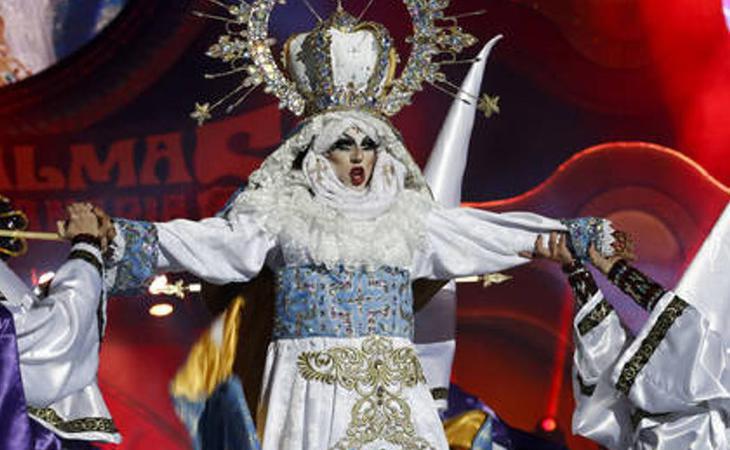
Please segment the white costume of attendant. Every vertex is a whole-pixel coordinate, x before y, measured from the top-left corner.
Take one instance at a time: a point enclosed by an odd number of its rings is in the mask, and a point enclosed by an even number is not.
[[[651,311],[651,316],[633,341],[622,326],[617,315],[598,291],[579,311],[575,319],[575,334],[574,385],[577,405],[573,420],[574,432],[585,436],[611,449],[707,450],[714,449],[730,449],[730,339],[730,277],[726,274],[730,263],[730,209],[726,209],[675,291],[665,292]]]
[[[30,416],[63,439],[117,443],[121,440],[97,384],[100,341],[105,319],[105,298],[100,270],[102,258],[98,248],[84,243],[78,243],[73,246],[70,259],[59,268],[49,287],[49,295],[40,298],[31,292],[4,262],[0,262],[0,291],[5,298],[2,305],[13,314],[23,386]]]

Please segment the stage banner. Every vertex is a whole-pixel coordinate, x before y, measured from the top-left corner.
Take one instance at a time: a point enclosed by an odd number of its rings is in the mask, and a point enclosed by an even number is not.
[[[0,147],[0,193],[10,198],[16,207],[27,214],[34,230],[54,230],[56,221],[62,218],[67,204],[77,201],[89,201],[102,207],[111,215],[128,218],[161,221],[176,218],[199,218],[213,215],[236,189],[244,185],[247,177],[282,140],[281,112],[272,105],[200,127],[162,133],[128,137],[106,141],[102,138],[94,142],[73,142],[59,146],[53,143],[17,143]]]

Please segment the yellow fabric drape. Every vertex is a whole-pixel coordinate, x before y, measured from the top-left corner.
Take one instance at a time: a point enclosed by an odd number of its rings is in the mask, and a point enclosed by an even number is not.
[[[243,297],[238,295],[223,313],[223,339],[219,346],[214,340],[209,329],[198,339],[191,349],[185,362],[170,384],[170,393],[175,397],[181,397],[193,402],[203,400],[209,397],[217,387],[221,383],[230,377],[233,371],[237,350],[242,310],[245,304]]]
[[[451,449],[456,450],[471,449],[473,440],[484,423],[487,418],[486,413],[480,410],[472,410],[450,419],[444,422],[444,427],[448,443]]]

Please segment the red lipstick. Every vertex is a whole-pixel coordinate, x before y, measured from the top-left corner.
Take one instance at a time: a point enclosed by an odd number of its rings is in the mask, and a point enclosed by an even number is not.
[[[355,167],[351,169],[349,174],[352,185],[359,186],[365,182],[365,173],[364,168],[360,167]]]

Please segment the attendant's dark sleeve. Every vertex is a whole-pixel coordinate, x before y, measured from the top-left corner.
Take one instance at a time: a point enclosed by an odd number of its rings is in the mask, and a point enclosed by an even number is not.
[[[630,297],[640,306],[648,311],[652,310],[667,291],[664,287],[634,267],[624,260],[619,260],[614,264],[609,272],[608,277],[609,281],[616,286]]]
[[[626,398],[617,395],[610,382],[610,376],[617,359],[625,348],[628,337],[616,313],[609,302],[603,296],[589,270],[577,261],[563,267],[574,295],[575,315],[573,322],[573,334],[574,346],[572,378],[576,409],[573,415],[572,426],[572,433],[582,435],[610,449],[628,448],[631,441],[632,429],[630,419],[632,409]]]
[[[577,259],[573,262],[563,266],[562,270],[566,275],[574,295],[574,300],[576,305],[576,309],[580,309],[583,306],[598,292],[598,288],[594,279],[590,272]]]

